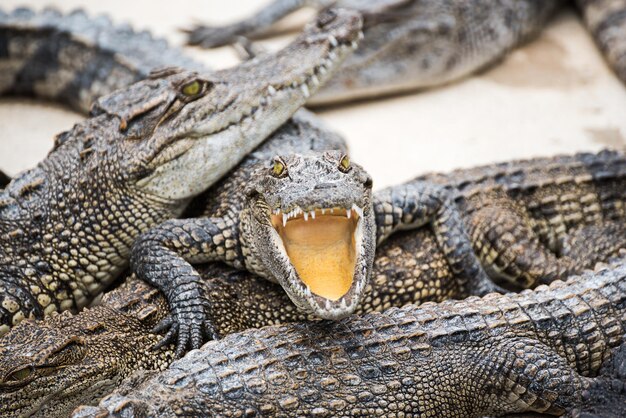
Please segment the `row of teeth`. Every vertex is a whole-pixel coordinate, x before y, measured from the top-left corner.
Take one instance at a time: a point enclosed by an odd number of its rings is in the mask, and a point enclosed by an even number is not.
[[[304,97],[308,99],[311,95],[308,83],[309,82],[316,88],[321,84],[318,76],[324,76],[337,58],[336,52],[333,50],[338,47],[339,43],[333,35],[329,35],[329,41],[332,47],[327,56],[313,71],[307,80],[299,82],[295,81],[291,84],[291,88],[300,88]],[[269,86],[267,90],[269,96],[268,98],[262,98],[260,104],[264,105],[269,103],[269,97],[274,96],[278,92],[273,86]],[[350,43],[350,49],[355,49],[359,46],[355,40]],[[363,38],[363,33],[359,32],[358,38],[359,40]]]
[[[309,286],[303,285],[302,289],[305,297],[308,299],[311,305],[316,304],[319,306],[319,304],[314,295],[311,291]],[[342,298],[340,302],[339,307],[335,307],[335,309],[339,308],[340,310],[345,311],[348,307],[348,305],[345,298]],[[327,299],[324,304],[325,310],[329,312],[333,310],[333,302]],[[356,285],[354,292],[356,294],[360,294],[363,288],[363,283],[359,281]]]
[[[305,221],[309,221],[308,220],[310,216],[314,220],[316,215],[316,210],[304,211],[301,208],[297,207],[287,213],[283,213],[282,212],[281,209],[274,209],[273,214],[278,216],[282,213],[282,217],[283,227],[284,227],[289,219],[295,218],[301,214],[302,214]],[[319,210],[323,216],[328,210],[330,214],[334,214],[336,212],[340,214],[344,210],[347,218],[350,219],[353,211],[361,218],[363,217],[363,209],[355,204],[353,204],[351,208],[346,209],[337,207],[328,209],[326,208],[319,209]]]
[[[304,81],[295,81],[291,83],[290,87],[294,89],[299,88],[306,99],[310,97],[311,94],[308,82],[316,89],[320,84],[319,78],[325,75],[333,64],[337,57],[336,52],[333,50],[340,44],[333,35],[330,35],[329,40],[332,48],[330,50],[326,58],[322,60],[319,66],[315,67],[311,75],[305,77]],[[272,97],[276,95],[278,91],[276,88],[270,85],[267,89],[267,96],[262,96],[257,106],[251,106],[249,111],[242,114],[238,123],[242,122],[250,116],[254,116],[261,107],[266,107],[272,103]],[[356,49],[358,45],[356,41],[352,41],[349,48]],[[363,33],[359,32],[358,38],[363,39]]]

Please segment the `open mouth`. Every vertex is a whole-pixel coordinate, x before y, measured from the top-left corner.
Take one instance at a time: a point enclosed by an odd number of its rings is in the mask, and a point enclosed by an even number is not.
[[[271,222],[281,240],[285,251],[300,279],[312,293],[329,300],[337,301],[348,293],[354,282],[355,266],[361,251],[363,209],[354,204],[349,209],[337,207],[307,210],[296,208],[286,214],[277,208],[271,215]]]

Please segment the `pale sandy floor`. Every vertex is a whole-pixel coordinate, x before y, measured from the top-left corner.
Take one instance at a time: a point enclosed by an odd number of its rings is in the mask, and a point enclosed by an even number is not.
[[[503,63],[480,75],[436,90],[320,112],[320,116],[349,139],[353,157],[371,172],[378,187],[398,182],[425,171],[443,170],[517,158],[626,146],[626,90],[606,66],[591,39],[573,12],[566,11],[557,18],[539,39],[509,56]],[[93,13],[107,12],[118,22],[130,22],[136,27],[150,30],[180,45],[184,39],[176,30],[194,21],[225,22],[246,15],[266,0],[238,0],[227,2],[215,0],[172,1],[70,0],[44,2],[36,0],[25,1],[3,0],[1,6],[6,11],[22,4],[40,8],[49,3],[67,11],[79,6]],[[5,99],[0,102],[0,167],[12,174],[29,167],[45,156],[55,134],[71,127],[81,116],[50,106],[32,102]],[[231,51],[225,48],[212,54],[190,48],[189,52],[219,68],[237,62]],[[309,15],[301,14],[300,20]]]

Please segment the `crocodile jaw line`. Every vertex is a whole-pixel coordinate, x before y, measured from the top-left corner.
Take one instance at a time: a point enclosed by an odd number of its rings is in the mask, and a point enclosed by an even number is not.
[[[324,59],[307,74],[303,74],[299,80],[283,86],[268,86],[262,97],[238,112],[231,106],[208,118],[206,122],[199,122],[194,134],[182,140],[193,141],[192,145],[181,148],[181,154],[170,156],[170,160],[157,165],[151,174],[137,183],[138,187],[162,199],[175,200],[185,200],[200,194],[228,172],[281,125],[299,108],[304,105],[312,93],[316,92],[331,76],[347,54],[356,48],[357,44],[353,41],[349,44],[339,44],[331,48]]]
[[[292,282],[294,277],[297,283],[293,283],[309,302],[314,301],[313,312],[323,317],[327,316],[336,317],[332,312],[323,313],[326,308],[330,311],[333,304],[348,309],[343,299],[355,289],[358,262],[363,252],[362,246],[363,236],[363,210],[354,204],[350,209],[340,208],[319,209],[304,211],[298,207],[287,213],[277,210],[271,212],[272,235],[274,244],[290,267]]]

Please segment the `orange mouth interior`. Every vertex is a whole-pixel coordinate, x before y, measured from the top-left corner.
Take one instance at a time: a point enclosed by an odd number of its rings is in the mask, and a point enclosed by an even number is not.
[[[327,299],[335,301],[344,296],[352,286],[357,254],[355,235],[358,222],[358,215],[352,210],[350,218],[346,217],[346,209],[336,209],[335,214],[323,213],[319,210],[315,211],[315,217],[309,216],[307,221],[302,214],[288,220],[284,226],[282,215],[272,215],[272,223],[282,240],[286,251],[301,280],[309,287],[312,293]],[[338,215],[341,211],[345,215]]]

